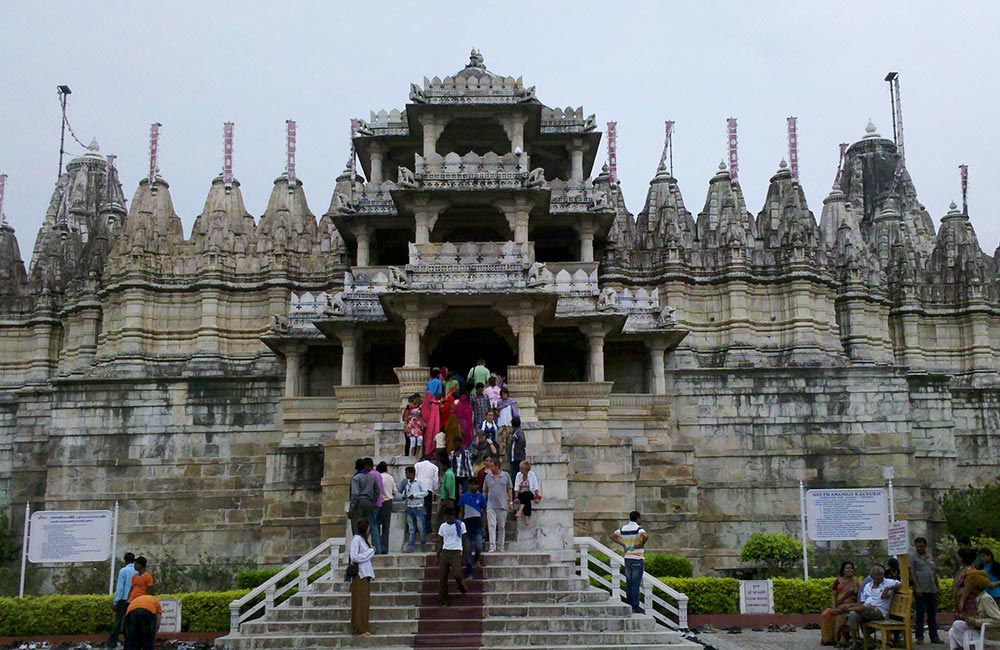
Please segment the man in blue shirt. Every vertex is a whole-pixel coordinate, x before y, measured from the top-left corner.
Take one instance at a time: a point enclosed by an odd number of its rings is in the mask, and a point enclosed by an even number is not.
[[[118,636],[124,620],[129,603],[129,593],[131,589],[132,576],[138,573],[133,565],[135,558],[134,553],[126,552],[123,557],[125,564],[118,573],[114,597],[115,617],[108,640],[105,645],[109,648],[115,648],[118,644]]]
[[[427,382],[425,388],[425,392],[430,392],[436,399],[444,396],[444,385],[440,378],[440,370],[437,368],[432,368],[430,372],[430,377]]]
[[[466,572],[469,577],[474,577],[474,566],[480,566],[483,547],[483,531],[482,518],[487,506],[486,498],[479,490],[479,479],[473,476],[469,483],[469,490],[462,494],[457,503],[461,517],[466,527],[467,538],[469,542],[465,548],[465,564]]]

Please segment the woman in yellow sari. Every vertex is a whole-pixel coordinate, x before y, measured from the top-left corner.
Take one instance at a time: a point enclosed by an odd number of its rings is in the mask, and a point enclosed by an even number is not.
[[[846,561],[840,565],[839,576],[832,586],[831,607],[825,610],[821,615],[822,645],[827,646],[837,645],[842,638],[845,642],[850,639],[846,632],[846,616],[849,606],[857,604],[860,582],[855,575],[855,568],[852,562]]]

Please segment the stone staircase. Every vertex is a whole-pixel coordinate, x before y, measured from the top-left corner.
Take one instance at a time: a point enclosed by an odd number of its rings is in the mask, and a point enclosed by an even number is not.
[[[469,582],[469,594],[458,594],[453,580],[450,584],[451,606],[437,606],[438,573],[432,554],[379,555],[374,560],[376,577],[371,586],[370,638],[352,637],[349,630],[350,608],[348,585],[340,581],[342,569],[337,569],[332,580],[318,580],[306,592],[295,595],[264,617],[241,624],[239,636],[220,637],[216,645],[232,650],[351,648],[481,650],[510,650],[529,647],[563,648],[575,650],[649,650],[666,647],[679,650],[694,650],[702,647],[683,638],[682,633],[659,626],[651,616],[632,616],[627,604],[612,601],[607,592],[590,586],[586,578],[578,576],[575,565],[556,561],[550,553],[486,553],[482,570]]]

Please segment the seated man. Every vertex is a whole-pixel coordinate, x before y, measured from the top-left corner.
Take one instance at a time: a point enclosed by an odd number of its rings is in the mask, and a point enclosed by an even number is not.
[[[899,590],[901,583],[896,580],[885,578],[885,568],[879,564],[874,564],[870,572],[871,580],[864,586],[859,596],[859,602],[849,608],[847,616],[847,624],[850,631],[852,644],[856,648],[861,647],[861,639],[860,631],[862,622],[881,620],[885,618],[888,614],[892,595]]]
[[[971,596],[975,598],[977,608],[975,616],[965,615],[958,615],[949,630],[948,637],[950,649],[959,649],[972,646],[965,644],[964,637],[967,632],[970,636],[970,643],[977,641],[980,635],[979,630],[984,623],[1000,625],[1000,611],[995,600],[987,591],[993,583],[985,571],[979,570],[969,570],[965,577],[965,586]]]

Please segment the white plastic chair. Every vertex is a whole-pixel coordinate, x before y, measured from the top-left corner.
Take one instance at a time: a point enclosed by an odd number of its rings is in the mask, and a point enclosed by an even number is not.
[[[987,632],[988,628],[1000,628],[1000,625],[984,622],[981,627],[978,639],[974,643],[972,640],[972,629],[966,629],[963,640],[963,648],[966,650],[984,650],[986,645],[996,646],[1000,646],[1000,639],[995,638],[987,639]]]

